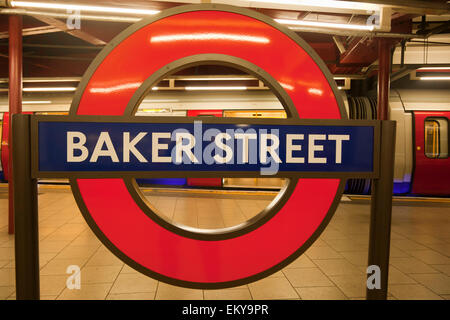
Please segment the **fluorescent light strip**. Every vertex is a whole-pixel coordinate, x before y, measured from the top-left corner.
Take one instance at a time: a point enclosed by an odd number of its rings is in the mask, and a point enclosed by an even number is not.
[[[53,101],[22,101],[22,104],[49,104]]]
[[[155,113],[170,112],[170,110],[165,108],[154,109],[150,109],[144,108],[139,110],[140,112]]]
[[[133,23],[142,20],[142,17],[120,16],[115,15],[115,16],[98,15],[86,14],[82,14],[80,13],[79,18],[83,20],[92,21],[99,21],[116,22]],[[11,10],[14,11],[19,11],[11,14],[26,14],[32,16],[45,16],[65,19],[73,17],[73,14],[58,12],[53,12],[34,10],[26,9],[25,12],[19,12],[23,10],[22,8],[20,9],[2,9],[0,10],[6,13]]]
[[[419,80],[437,81],[438,80],[450,80],[450,76],[446,76],[448,77],[418,77]]]
[[[233,86],[215,87],[202,87],[198,86],[190,87],[188,86],[184,89],[188,91],[203,90],[247,90],[247,87],[245,86]]]
[[[23,78],[22,82],[23,81],[25,83],[47,83],[54,82],[52,83],[59,82],[78,82],[82,79],[80,78],[75,77],[73,78],[61,78],[57,77],[53,78],[48,77],[50,78]],[[10,79],[6,78],[1,78],[0,81],[0,83],[8,83]]]
[[[273,19],[278,23],[290,26],[294,26],[317,27],[321,28],[342,29],[355,30],[370,31],[374,31],[374,25],[362,25],[348,24],[332,23],[313,21],[298,20],[286,19]]]
[[[10,5],[13,7],[32,8],[49,9],[72,10],[76,10],[92,12],[96,12],[111,13],[122,14],[145,15],[152,15],[156,14],[160,12],[159,10],[137,9],[124,8],[118,7],[93,6],[87,5],[75,5],[71,4],[51,3],[38,2],[16,1],[10,1]]]
[[[236,81],[243,80],[241,81],[248,80],[258,80],[257,78],[253,77],[229,77],[223,76],[225,77],[181,77],[173,78],[174,80],[183,81]],[[171,80],[169,79],[164,79],[167,80]]]
[[[416,69],[417,71],[432,70],[450,70],[450,67],[423,67]]]
[[[159,103],[176,102],[180,102],[180,100],[178,99],[151,99],[149,100],[144,100],[141,102],[146,103]]]
[[[76,89],[76,87],[40,87],[36,88],[23,88],[23,91],[26,92],[62,92],[75,91]]]
[[[80,78],[53,78],[55,79],[49,78],[40,78],[42,79],[36,78],[37,79],[29,78],[30,79],[25,78],[24,80],[23,78],[23,82],[31,83],[35,83],[58,82],[78,82],[82,79]]]
[[[301,6],[322,7],[326,8],[347,9],[356,10],[354,9],[363,10],[370,10],[377,11],[380,9],[380,5],[369,3],[362,3],[346,1],[324,0],[248,0],[252,3],[260,3],[277,4],[294,5]]]
[[[152,15],[161,12],[158,10],[138,9],[134,9],[115,7],[94,6],[86,5],[79,5],[55,3],[19,1],[10,1],[10,5],[13,7],[36,8],[57,9],[82,10],[96,12],[121,13]],[[279,4],[328,8],[345,9],[355,10],[380,11],[380,5],[369,3],[362,3],[346,1],[324,0],[249,0],[250,3],[256,3]],[[252,5],[256,7],[258,5]]]

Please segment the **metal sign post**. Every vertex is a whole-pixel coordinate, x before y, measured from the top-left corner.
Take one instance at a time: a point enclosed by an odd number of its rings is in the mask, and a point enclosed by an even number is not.
[[[13,146],[14,185],[15,229],[15,252],[16,284],[16,298],[19,300],[26,300],[31,299],[36,300],[40,298],[39,263],[38,209],[37,179],[32,177],[31,172],[31,152],[30,115],[16,114],[13,117],[12,128],[14,133],[13,138]]]
[[[384,300],[387,298],[388,278],[389,263],[390,243],[392,204],[395,146],[395,141],[396,123],[393,121],[381,121],[381,143],[380,164],[380,178],[372,180],[372,196],[371,201],[370,228],[369,249],[368,266],[374,265],[380,267],[381,285],[380,289],[375,288],[371,289],[367,288],[366,296],[368,300]]]

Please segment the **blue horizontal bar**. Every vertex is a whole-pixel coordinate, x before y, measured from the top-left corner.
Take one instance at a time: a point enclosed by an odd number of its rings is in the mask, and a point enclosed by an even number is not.
[[[42,172],[137,171],[240,171],[253,172],[261,170],[287,172],[372,172],[374,153],[374,126],[294,125],[254,125],[181,123],[125,123],[103,122],[67,122],[39,121],[38,126],[38,170]],[[195,140],[195,146],[189,147]]]

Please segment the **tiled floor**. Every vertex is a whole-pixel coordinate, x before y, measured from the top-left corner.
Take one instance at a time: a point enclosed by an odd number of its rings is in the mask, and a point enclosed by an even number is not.
[[[365,297],[365,271],[367,260],[369,215],[369,205],[345,201],[341,204],[331,222],[321,236],[305,254],[284,269],[263,280],[235,288],[219,290],[200,290],[175,287],[144,276],[124,264],[104,247],[90,230],[79,212],[68,188],[58,188],[40,187],[39,205],[41,284],[41,299],[361,299]],[[446,206],[416,206],[394,206],[393,211],[389,289],[389,299],[450,299],[450,208]],[[149,194],[148,199],[169,219],[195,227],[212,228],[226,227],[240,223],[255,215],[270,202],[270,197],[241,196],[225,197],[214,195],[187,197],[177,195]],[[14,276],[14,238],[7,234],[7,197],[3,186],[0,190],[0,299],[15,299]],[[81,266],[81,289],[70,290],[65,286],[69,275],[65,271],[69,265]]]
[[[231,197],[215,196],[206,196],[200,197],[201,194],[190,196],[181,196],[176,197],[172,194],[155,195],[150,192],[143,193],[154,209],[159,215],[171,222],[196,228],[215,229],[230,227],[243,223],[259,213],[270,204],[275,195],[265,196],[244,196],[244,199],[239,199],[238,196]]]

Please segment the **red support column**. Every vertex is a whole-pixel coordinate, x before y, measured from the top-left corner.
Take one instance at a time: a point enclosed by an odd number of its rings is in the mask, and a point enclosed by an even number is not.
[[[9,234],[14,234],[14,217],[13,194],[13,179],[12,154],[14,151],[12,148],[12,114],[22,113],[22,17],[18,15],[10,15],[9,18],[9,143],[9,173],[8,175],[9,179],[8,183],[9,197],[9,225],[8,230]]]
[[[380,120],[388,120],[389,116],[388,111],[389,113],[389,100],[390,78],[391,49],[392,44],[388,39],[382,38],[378,40],[379,71],[378,72],[378,103],[377,112],[378,110],[377,118]]]

